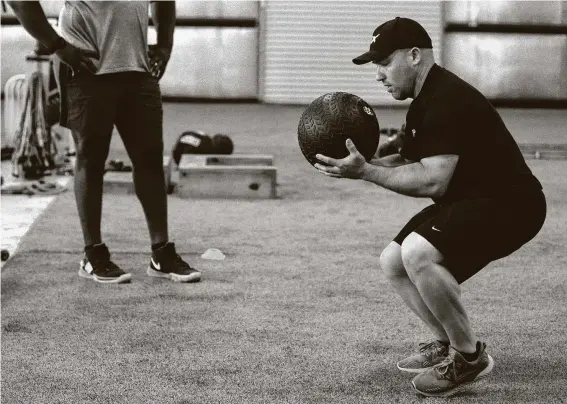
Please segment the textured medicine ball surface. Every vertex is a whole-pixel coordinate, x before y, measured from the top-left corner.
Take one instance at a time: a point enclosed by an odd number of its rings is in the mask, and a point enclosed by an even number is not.
[[[321,154],[335,158],[345,158],[349,153],[345,145],[346,139],[351,138],[359,152],[369,161],[375,154],[379,145],[380,129],[376,115],[372,108],[361,98],[353,94],[342,92],[334,92],[320,96],[309,105],[302,115],[298,127],[298,139],[301,150],[308,161],[313,165],[320,161],[315,158],[316,154]]]

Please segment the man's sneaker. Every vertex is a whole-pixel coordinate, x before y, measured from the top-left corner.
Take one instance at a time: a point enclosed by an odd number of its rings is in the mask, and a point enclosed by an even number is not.
[[[420,343],[419,345],[420,349],[418,354],[413,355],[398,362],[397,366],[400,370],[412,373],[421,373],[444,361],[449,354],[449,345],[436,340],[429,343]]]
[[[486,343],[477,342],[477,351],[480,351],[477,360],[468,363],[458,351],[452,349],[448,357],[443,362],[431,369],[415,377],[412,382],[412,386],[417,392],[425,396],[436,397],[448,397],[460,391],[463,387],[480,379],[486,376],[492,371],[494,364],[494,360],[486,351]]]
[[[179,256],[176,252],[174,243],[169,242],[164,246],[158,249],[154,250],[150,260],[150,264],[147,270],[147,274],[150,276],[165,278],[170,279],[175,282],[198,282],[201,277],[201,273],[197,270],[193,268]]]
[[[85,252],[85,258],[80,261],[80,267],[78,273],[80,277],[91,279],[100,283],[122,283],[129,282],[132,278],[131,274],[125,272],[110,260],[110,254],[106,245],[104,243],[98,244]]]

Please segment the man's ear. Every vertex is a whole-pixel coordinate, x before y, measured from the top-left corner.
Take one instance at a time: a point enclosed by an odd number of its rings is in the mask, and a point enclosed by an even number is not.
[[[421,61],[422,56],[420,48],[414,47],[410,49],[409,54],[411,62],[411,64],[415,66],[416,65]]]

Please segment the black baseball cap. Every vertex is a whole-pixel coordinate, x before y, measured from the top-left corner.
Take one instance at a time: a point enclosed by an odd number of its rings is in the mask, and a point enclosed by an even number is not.
[[[407,18],[397,17],[394,19],[386,22],[377,27],[374,31],[372,40],[369,51],[353,59],[353,63],[358,65],[370,62],[383,60],[396,50],[416,47],[421,48],[432,48],[432,42],[430,37],[424,28],[417,21]]]

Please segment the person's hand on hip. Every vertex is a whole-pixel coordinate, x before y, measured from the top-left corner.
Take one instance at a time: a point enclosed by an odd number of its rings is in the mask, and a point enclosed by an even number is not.
[[[150,67],[150,73],[159,80],[163,75],[165,71],[170,58],[172,49],[169,47],[157,45],[149,45],[148,55],[149,59]]]
[[[96,51],[80,49],[67,42],[66,45],[55,53],[61,61],[71,67],[74,74],[85,71],[91,74],[96,74],[97,68],[90,58],[98,59],[100,55]]]

